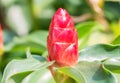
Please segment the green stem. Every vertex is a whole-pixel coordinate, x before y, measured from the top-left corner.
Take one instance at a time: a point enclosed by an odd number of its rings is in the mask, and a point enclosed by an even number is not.
[[[57,83],[76,83],[75,80],[74,80],[66,75],[60,72],[59,73],[59,68],[53,68],[53,66],[50,66],[49,69],[51,72],[56,82]]]

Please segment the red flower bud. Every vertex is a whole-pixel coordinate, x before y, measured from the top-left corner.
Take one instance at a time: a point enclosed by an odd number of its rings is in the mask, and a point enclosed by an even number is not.
[[[63,66],[72,66],[76,64],[78,59],[78,38],[76,28],[75,30],[73,21],[67,11],[61,8],[60,7],[54,15],[51,22],[49,29],[49,33],[47,41],[48,53],[48,57],[49,61],[51,61],[55,60],[55,64],[60,67]]]
[[[0,27],[0,57],[3,53],[3,34],[1,24]]]

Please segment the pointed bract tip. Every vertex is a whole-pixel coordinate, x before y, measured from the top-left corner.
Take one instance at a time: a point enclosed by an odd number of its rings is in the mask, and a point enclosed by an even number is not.
[[[50,27],[53,28],[53,27],[66,28],[70,28],[74,27],[74,24],[72,19],[68,13],[65,9],[59,8],[54,15],[52,20],[51,25]]]
[[[56,12],[55,14],[57,15],[64,16],[66,14],[68,14],[66,10],[61,8],[59,8]]]

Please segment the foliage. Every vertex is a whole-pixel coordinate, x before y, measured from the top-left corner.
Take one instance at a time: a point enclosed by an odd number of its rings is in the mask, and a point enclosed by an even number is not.
[[[100,1],[99,5],[94,6],[95,3],[90,2],[93,0],[0,0],[0,23],[2,26],[4,34],[4,52],[0,60],[0,82],[3,83],[57,83],[112,83],[120,83],[120,13],[119,8],[120,10],[120,4],[119,0],[97,0]],[[47,59],[48,54],[47,53],[46,43],[50,21],[55,11],[60,7],[65,8],[69,12],[72,17],[76,28],[78,33],[79,41],[78,39],[79,45],[79,59],[76,65],[72,67],[68,67],[54,68],[55,76],[53,76],[49,70],[49,66],[50,66],[55,62],[48,62]],[[100,12],[95,10],[100,7]],[[30,47],[30,52],[29,50],[25,50]]]
[[[58,83],[60,82],[60,78],[63,78],[64,75],[66,75],[69,76],[64,79],[61,80],[63,80],[62,83],[67,83],[72,80],[72,82],[70,83],[76,83],[74,82],[81,83],[119,83],[120,81],[119,79],[120,75],[120,51],[119,53],[120,46],[116,46],[101,44],[97,45],[91,46],[81,50],[79,54],[80,55],[79,58],[78,64],[72,67],[64,67],[56,69],[55,70],[57,73],[55,77],[55,79],[57,82]],[[48,83],[48,81],[52,83],[54,83],[55,82],[47,68],[48,68],[48,66],[53,64],[53,62],[50,63],[46,61],[46,59],[41,56],[35,55],[31,55],[28,51],[27,56],[27,58],[22,60],[13,60],[9,63],[5,69],[1,83],[33,83],[31,82],[39,83],[39,81],[41,82]],[[45,76],[47,77],[44,77]]]

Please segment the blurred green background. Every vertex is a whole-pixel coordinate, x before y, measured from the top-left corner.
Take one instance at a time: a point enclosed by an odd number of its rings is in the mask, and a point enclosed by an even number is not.
[[[51,19],[56,10],[61,7],[67,10],[73,19],[76,28],[78,32],[79,42],[79,49],[81,49],[94,44],[103,43],[111,44],[120,34],[120,0],[0,0],[0,23],[2,27],[4,34],[4,53],[2,56],[2,60],[0,65],[1,69],[1,72],[3,72],[4,68],[9,61],[16,58],[20,59],[25,57],[25,53],[27,48],[31,48],[30,49],[32,53],[41,55],[45,57],[47,56],[46,41],[49,26],[50,22]]]

